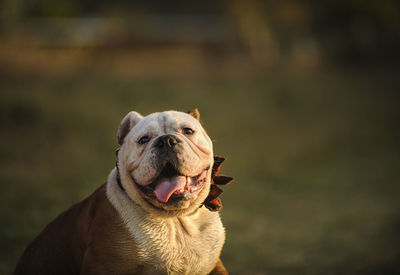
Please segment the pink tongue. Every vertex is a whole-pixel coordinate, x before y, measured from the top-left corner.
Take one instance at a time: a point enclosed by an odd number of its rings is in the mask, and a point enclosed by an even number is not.
[[[167,178],[163,178],[154,189],[154,193],[158,200],[162,201],[163,202],[168,202],[169,199],[172,194],[177,190],[185,186],[186,184],[186,177],[182,176],[175,176],[177,177]]]

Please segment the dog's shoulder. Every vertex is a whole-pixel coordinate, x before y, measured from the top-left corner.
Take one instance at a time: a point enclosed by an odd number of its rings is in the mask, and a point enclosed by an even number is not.
[[[106,185],[102,185],[89,199],[87,205],[81,213],[85,216],[81,222],[87,222],[87,224],[80,225],[80,229],[88,231],[84,234],[88,239],[84,240],[86,248],[81,269],[81,274],[97,274],[106,272],[114,274],[137,274],[142,268],[138,263],[136,258],[137,252],[137,246],[135,241],[131,236],[126,226],[114,206],[110,203],[106,193]]]
[[[120,257],[121,259],[131,251],[134,256],[136,247],[134,242],[115,209],[106,197],[106,185],[102,185],[91,195],[82,201],[74,205],[62,213],[48,225],[44,229],[32,242],[25,250],[16,267],[15,274],[24,274],[31,272],[38,274],[79,274],[82,269],[86,269],[101,268],[102,265],[115,268],[115,263],[113,259]],[[134,262],[130,268],[124,267],[124,269],[136,269],[137,267]],[[102,251],[102,253],[97,253],[93,254],[93,251]],[[112,259],[107,256],[113,255]],[[133,261],[122,261],[128,263]]]

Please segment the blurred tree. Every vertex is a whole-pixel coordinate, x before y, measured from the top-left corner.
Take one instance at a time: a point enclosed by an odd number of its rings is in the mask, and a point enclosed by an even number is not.
[[[247,46],[254,61],[258,63],[266,65],[274,63],[279,57],[279,48],[274,37],[269,25],[267,24],[266,15],[263,11],[264,9],[259,1],[255,0],[244,1],[236,0],[231,3],[230,10],[236,20],[241,38],[246,46]]]
[[[159,24],[161,20],[180,21],[185,14],[186,18],[181,24],[172,23],[171,32],[183,34],[180,43],[185,43],[184,38],[192,39],[194,35],[186,35],[207,30],[214,30],[216,24],[225,20],[214,20],[215,18],[230,17],[235,21],[241,42],[245,46],[253,60],[258,63],[269,65],[284,61],[299,66],[311,64],[318,65],[320,60],[342,64],[389,63],[397,63],[400,59],[400,2],[395,0],[369,1],[351,0],[305,1],[293,0],[273,1],[249,0],[189,2],[178,0],[163,2],[153,0],[128,2],[120,0],[113,1],[65,0],[54,1],[50,0],[3,0],[1,6],[1,26],[4,34],[19,22],[36,17],[45,18],[86,18],[90,17],[103,18],[116,17],[129,24],[121,24],[122,32],[112,31],[129,37],[136,30],[141,29],[146,30],[146,26]],[[200,27],[193,28],[184,21],[194,15],[204,16],[204,20],[199,20]],[[155,29],[154,33],[140,37],[136,41],[159,35],[160,31]],[[152,15],[145,20],[136,20],[138,15]],[[35,35],[34,27],[30,27],[29,33]],[[230,33],[234,33],[228,28],[220,27]],[[122,37],[119,41],[129,41]],[[201,37],[196,43],[201,43]]]

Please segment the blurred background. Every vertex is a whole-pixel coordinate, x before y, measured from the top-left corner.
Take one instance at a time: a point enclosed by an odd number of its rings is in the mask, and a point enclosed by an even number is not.
[[[297,1],[293,0],[275,1],[240,0],[230,1],[138,1],[40,0],[1,0],[0,8],[0,274],[10,274],[25,246],[60,212],[89,195],[104,182],[115,163],[116,133],[120,121],[129,110],[136,110],[143,114],[172,109],[185,111],[199,107],[205,128],[214,141],[215,153],[228,157],[220,173],[235,177],[233,185],[224,188],[222,217],[228,237],[221,257],[231,274],[400,274],[400,211],[399,193],[400,139],[399,117],[400,5],[398,1]]]

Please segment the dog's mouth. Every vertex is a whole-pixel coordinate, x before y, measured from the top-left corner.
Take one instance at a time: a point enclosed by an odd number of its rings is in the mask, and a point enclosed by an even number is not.
[[[199,174],[192,177],[184,175],[178,172],[172,164],[167,163],[158,177],[150,184],[146,186],[137,185],[142,192],[151,198],[155,198],[162,203],[166,203],[183,199],[188,200],[195,200],[199,192],[202,188],[206,180],[207,176],[207,172],[210,168],[209,166]]]

